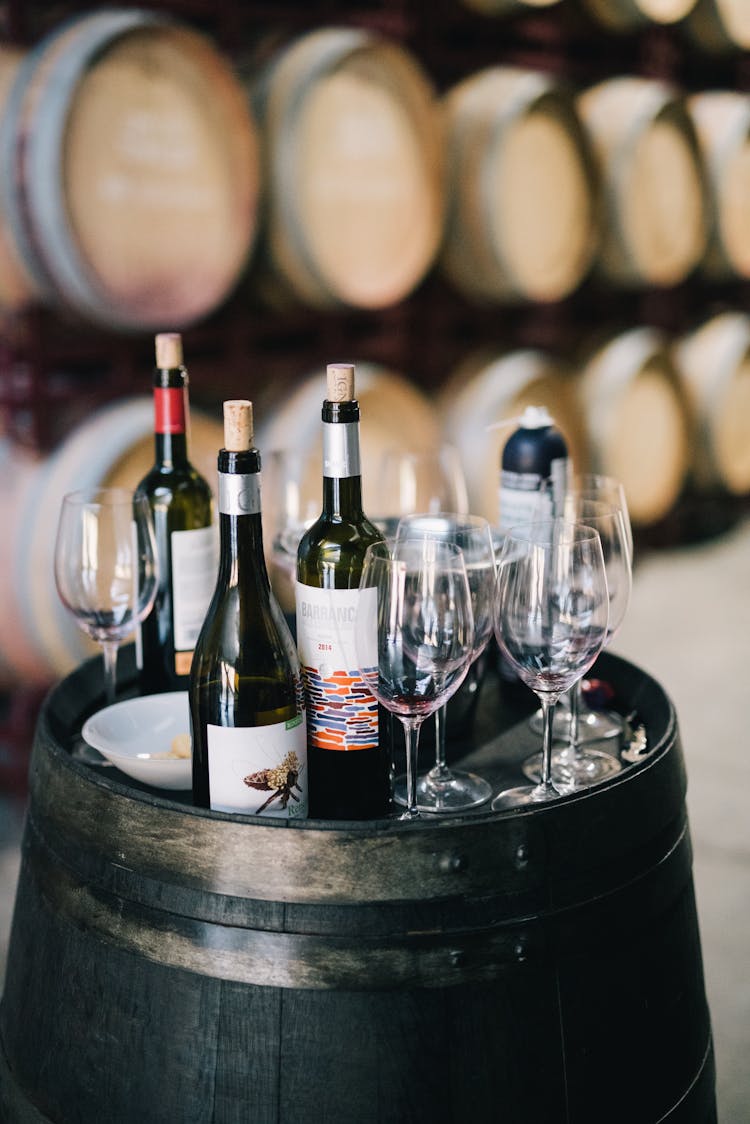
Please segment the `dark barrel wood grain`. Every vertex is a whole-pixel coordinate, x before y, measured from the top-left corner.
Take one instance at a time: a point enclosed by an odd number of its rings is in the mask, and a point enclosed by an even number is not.
[[[100,662],[87,663],[52,690],[39,715],[30,777],[30,802],[0,1020],[0,1120],[65,1124],[205,1122],[209,1124],[390,1124],[499,1121],[508,1124],[708,1124],[715,1120],[714,1069],[693,887],[685,797],[686,781],[674,709],[659,685],[632,665],[609,655],[599,667],[647,727],[650,753],[601,786],[538,808],[507,814],[480,809],[455,817],[344,823],[255,820],[208,812],[130,781],[111,768],[93,770],[71,759],[69,749],[85,714],[100,705]],[[519,763],[537,744],[533,733],[500,706],[495,681],[484,682],[468,756],[498,786],[518,778]]]

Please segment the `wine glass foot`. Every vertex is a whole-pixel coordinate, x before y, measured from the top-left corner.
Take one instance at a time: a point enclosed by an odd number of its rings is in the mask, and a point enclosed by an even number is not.
[[[417,786],[417,806],[420,811],[438,814],[445,814],[460,811],[479,806],[489,800],[492,795],[492,786],[483,778],[474,773],[444,769],[438,772],[433,770],[418,777]],[[394,790],[394,801],[400,805],[406,805],[406,783],[405,776],[397,778]]]
[[[562,784],[574,789],[584,788],[602,781],[621,771],[621,764],[613,755],[605,751],[589,748],[574,755],[567,746],[562,750],[553,753],[551,762],[553,782],[557,785]],[[538,753],[526,759],[522,765],[523,774],[533,781],[539,782],[541,775],[542,754]]]
[[[557,782],[547,787],[540,784],[524,786],[519,786],[502,791],[496,795],[492,802],[491,807],[493,811],[501,811],[508,810],[522,806],[541,804],[567,795],[573,791],[572,787]]]
[[[612,711],[596,711],[583,709],[579,715],[578,730],[578,743],[587,743],[620,736],[625,728],[621,716]],[[553,736],[556,741],[570,742],[571,714],[567,708],[557,707],[553,723]],[[542,709],[535,712],[529,720],[529,726],[535,733],[543,732]]]

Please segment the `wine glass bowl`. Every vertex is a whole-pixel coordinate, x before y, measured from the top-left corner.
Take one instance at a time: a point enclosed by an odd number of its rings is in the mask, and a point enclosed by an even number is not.
[[[386,535],[394,533],[400,518],[422,512],[431,513],[446,512],[467,513],[469,509],[467,484],[458,452],[453,446],[445,444],[431,450],[413,451],[397,449],[386,449],[382,456],[377,480],[370,509],[377,524],[383,528]]]
[[[495,811],[553,799],[565,793],[565,789],[554,784],[551,775],[552,735],[555,706],[561,694],[578,681],[593,664],[606,637],[609,609],[606,574],[600,536],[594,527],[559,520],[541,521],[510,529],[506,535],[499,562],[495,603],[494,624],[497,641],[519,676],[540,697],[544,718],[541,780],[534,786],[521,786],[502,792],[492,801]]]
[[[422,538],[394,544],[392,553],[385,544],[372,544],[365,554],[360,583],[361,594],[355,625],[355,643],[361,675],[375,698],[401,721],[405,731],[407,791],[404,819],[418,818],[416,787],[418,738],[422,721],[437,710],[459,688],[468,668],[474,646],[474,628],[468,580],[461,550],[453,544]]]
[[[105,488],[69,493],[63,498],[56,540],[54,568],[56,586],[61,600],[83,631],[103,647],[106,702],[113,703],[116,692],[116,662],[119,643],[132,633],[152,608],[158,584],[158,567],[152,518],[147,498],[121,488]]]

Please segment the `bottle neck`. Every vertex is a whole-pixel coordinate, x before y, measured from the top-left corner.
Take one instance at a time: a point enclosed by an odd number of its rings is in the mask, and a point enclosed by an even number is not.
[[[155,454],[156,465],[163,468],[188,466],[187,434],[189,411],[187,374],[184,367],[166,370],[157,369],[153,379]]]
[[[333,403],[326,401],[323,408],[323,514],[330,517],[355,518],[362,515],[361,477],[359,433],[359,408],[356,402]]]
[[[265,590],[270,588],[264,555],[260,497],[260,456],[256,448],[239,453],[221,451],[219,455],[219,494],[218,499],[220,542],[219,580],[230,586],[252,587]]]
[[[331,477],[323,477],[323,514],[328,517],[352,518],[361,516],[363,512],[361,490],[361,475],[343,478]]]

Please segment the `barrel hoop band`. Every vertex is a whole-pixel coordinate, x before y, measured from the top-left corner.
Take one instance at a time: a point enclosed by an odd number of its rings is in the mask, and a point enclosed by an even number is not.
[[[546,958],[550,947],[560,951],[579,946],[582,930],[597,944],[604,940],[611,945],[613,931],[626,946],[635,932],[662,916],[690,885],[690,849],[686,826],[677,844],[662,861],[626,887],[579,909],[572,908],[550,915],[528,916],[462,931],[405,931],[389,938],[290,933],[214,923],[127,900],[81,880],[48,849],[27,836],[22,877],[25,893],[39,896],[42,911],[54,916],[56,924],[65,924],[148,961],[210,977],[257,986],[320,990],[378,990],[446,987],[498,979],[507,969]]]

